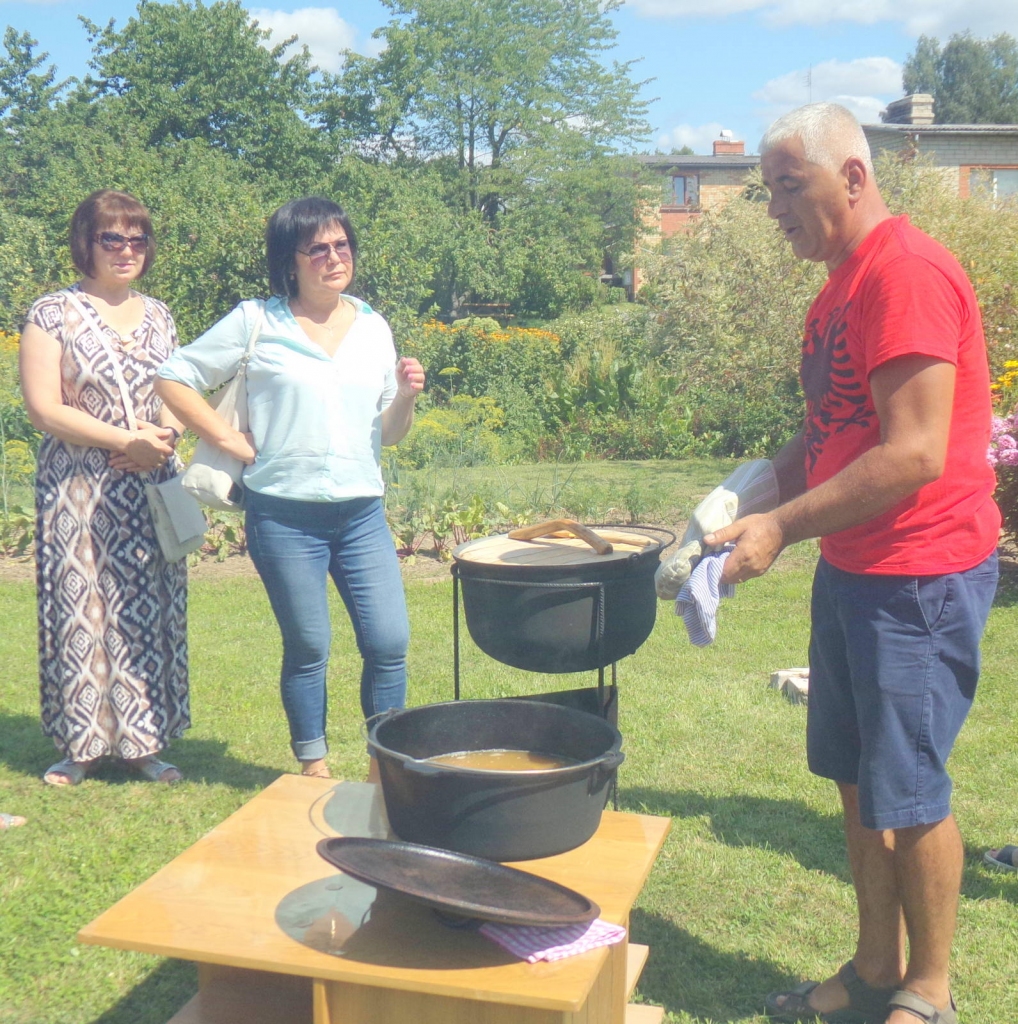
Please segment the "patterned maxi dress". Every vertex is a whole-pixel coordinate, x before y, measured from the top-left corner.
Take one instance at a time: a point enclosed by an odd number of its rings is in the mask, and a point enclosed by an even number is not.
[[[36,482],[36,540],[42,725],[64,755],[78,762],[108,754],[129,760],[158,752],[189,727],[186,627],[186,563],[166,563],[154,534],[143,484],[165,480],[180,468],[172,458],[165,467],[140,474],[110,469],[108,449],[71,444],[47,434],[40,446]],[[27,319],[60,342],[63,404],[119,426],[128,427],[122,399],[107,352],[66,296],[56,292],[38,299]],[[145,296],[145,316],[139,328],[124,340],[103,324],[111,348],[118,354],[138,419],[157,423],[161,404],[151,385],[156,370],[176,346],[175,326],[166,306]],[[78,299],[88,305],[88,297],[79,290]]]

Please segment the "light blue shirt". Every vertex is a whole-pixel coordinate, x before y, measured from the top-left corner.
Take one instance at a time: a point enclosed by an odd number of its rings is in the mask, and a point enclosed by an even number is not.
[[[355,307],[356,317],[333,357],[309,339],[295,319],[285,298],[271,297],[264,305],[263,325],[246,373],[249,424],[257,454],[254,464],[246,468],[242,479],[248,488],[277,497],[309,501],[338,501],[383,494],[381,470],[381,415],[396,396],[396,355],[391,332],[384,318],[358,299],[342,296]],[[261,300],[246,300],[191,344],[178,348],[159,369],[157,375],[204,392],[214,389],[233,377],[246,349]]]

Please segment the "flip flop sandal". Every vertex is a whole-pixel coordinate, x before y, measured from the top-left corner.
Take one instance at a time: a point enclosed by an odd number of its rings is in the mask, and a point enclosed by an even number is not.
[[[853,962],[849,961],[839,969],[837,977],[847,991],[849,998],[849,1006],[824,1014],[817,1011],[809,1002],[809,996],[820,983],[811,981],[803,983],[791,990],[769,994],[765,1000],[765,1013],[773,1019],[791,1024],[820,1021],[830,1024],[882,1024],[886,1017],[889,1000],[895,991],[895,987],[879,988],[870,985],[861,978],[855,970]]]
[[[165,780],[161,777],[169,770],[180,771],[176,766],[152,756],[131,764],[132,768],[138,772],[144,779],[154,782],[162,782],[168,785],[173,785],[183,780],[180,779]]]
[[[910,991],[902,989],[894,992],[888,1003],[888,1013],[898,1009],[904,1010],[926,1024],[958,1024],[957,1008],[952,995],[949,1007],[941,1010],[923,998]]]
[[[984,862],[999,869],[1015,872],[1013,871],[1018,871],[1018,862],[1016,862],[1016,854],[1018,854],[1018,846],[1012,845],[1005,845],[997,851],[997,857],[992,856],[989,850],[984,855]]]
[[[0,830],[4,830],[26,824],[26,820],[24,817],[8,814],[10,813],[0,812]]]
[[[84,779],[87,773],[85,764],[67,758],[49,767],[42,777],[44,782],[50,785],[60,787],[79,785]],[[50,780],[49,775],[60,775],[66,778],[68,782],[55,782]]]
[[[332,777],[329,767],[324,765],[314,770],[301,770],[301,776],[308,777],[326,779],[331,779]]]

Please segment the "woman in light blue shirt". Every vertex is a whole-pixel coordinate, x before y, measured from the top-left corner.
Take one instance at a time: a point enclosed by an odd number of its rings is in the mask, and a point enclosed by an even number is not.
[[[243,476],[249,552],[263,581],[283,637],[282,697],[290,728],[292,749],[306,775],[326,777],[326,673],[331,639],[326,580],[331,575],[351,617],[361,658],[361,705],[365,718],[405,703],[408,624],[399,564],[382,506],[381,446],[398,443],[412,425],[415,398],[424,387],[424,373],[417,359],[397,359],[389,326],[366,303],[345,294],[354,277],[357,247],[354,232],[342,208],[327,199],[310,197],[289,202],[271,216],[265,233],[272,299],[245,301],[194,342],[177,350],[160,368],[157,389],[164,402],[194,433],[248,464]],[[247,370],[249,434],[231,429],[201,397],[235,375],[253,329],[259,337]]]

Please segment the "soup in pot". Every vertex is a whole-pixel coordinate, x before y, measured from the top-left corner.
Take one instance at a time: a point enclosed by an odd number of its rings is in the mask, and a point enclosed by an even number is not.
[[[515,772],[537,771],[561,768],[580,763],[576,760],[557,755],[550,755],[533,751],[509,749],[488,749],[473,751],[464,751],[438,755],[425,759],[430,763],[459,768],[479,770]]]

